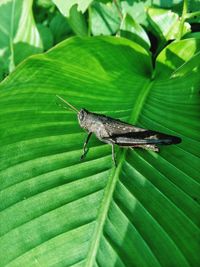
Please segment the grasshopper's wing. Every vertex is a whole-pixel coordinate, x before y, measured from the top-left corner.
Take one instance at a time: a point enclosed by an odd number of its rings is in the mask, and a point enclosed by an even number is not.
[[[106,130],[109,134],[110,136],[117,135],[132,133],[147,131],[147,129],[136,127],[133,125],[127,123],[120,120],[111,118],[109,117],[105,117],[105,121],[103,123]]]
[[[149,130],[142,128],[136,127],[132,125],[123,122],[119,120],[112,119],[111,121],[109,117],[109,119],[107,123],[105,123],[105,128],[106,130],[109,134],[108,141],[109,141],[120,146],[128,146],[132,147],[137,146],[163,144],[167,145],[170,144],[176,144],[181,142],[180,138],[175,136],[169,135],[155,131]]]

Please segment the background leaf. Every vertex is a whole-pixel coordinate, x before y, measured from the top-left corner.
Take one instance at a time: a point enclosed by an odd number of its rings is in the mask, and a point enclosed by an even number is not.
[[[128,14],[138,23],[147,26],[148,24],[146,9],[147,7],[151,6],[152,2],[151,0],[143,1],[139,1],[132,0],[128,1],[121,1],[121,5],[123,14],[129,13]]]
[[[28,56],[37,53],[42,52],[42,48],[43,48],[40,36],[36,27],[34,21],[32,13],[32,1],[10,0],[2,0],[0,3],[0,15],[1,19],[0,32],[0,56],[1,54],[0,63],[2,70],[3,68],[3,73],[11,72],[15,67],[21,61]]]
[[[112,35],[116,33],[119,29],[120,25],[120,20],[116,6],[112,1],[112,3],[108,3],[106,4],[95,1],[91,6],[90,9],[90,25],[92,34],[96,36],[97,35]]]
[[[200,60],[200,52],[196,53],[194,56],[193,55],[189,61],[181,65],[172,75],[172,77],[178,77],[178,76],[180,77],[186,75],[186,74],[191,72],[192,71],[196,71],[197,75],[198,73],[198,66],[199,68],[198,64]]]
[[[148,51],[150,48],[150,41],[144,29],[128,14],[127,13],[125,17],[124,17],[120,26],[120,36],[125,37],[139,44],[143,47],[145,47]]]
[[[156,67],[157,75],[164,78],[168,77],[176,70],[186,62],[192,58],[200,49],[200,38],[192,38],[188,39],[185,39],[178,42],[178,41],[172,43],[162,50],[162,52],[158,55],[156,63]]]
[[[51,21],[49,26],[52,33],[53,33],[54,41],[55,44],[65,39],[70,35],[72,31],[67,20],[64,16],[59,13],[58,13]]]
[[[49,49],[53,46],[53,36],[50,29],[42,24],[37,24],[37,27],[40,34],[41,39],[42,39],[44,51],[48,50]]]
[[[175,13],[171,11],[162,9],[153,8],[149,8],[148,11],[148,17],[153,29],[160,38],[162,40],[166,40],[164,41],[176,39],[179,35],[180,21],[179,16]],[[190,32],[190,26],[189,24],[185,22],[183,27],[183,31],[182,33],[183,35],[189,32]]]
[[[88,34],[88,30],[86,20],[82,12],[79,12],[77,8],[77,5],[75,5],[71,7],[69,16],[68,21],[71,27],[78,37],[79,36],[87,36]]]
[[[200,149],[199,134],[199,89],[200,77],[193,71],[182,77],[161,79],[157,73],[152,80],[151,57],[147,51],[138,45],[126,39],[109,37],[95,37],[93,38],[72,38],[63,42],[49,52],[41,55],[31,57],[22,64],[1,84],[0,93],[0,136],[1,140],[0,155],[0,236],[0,261],[2,266],[106,266],[198,266],[199,260],[199,153]],[[89,152],[84,162],[79,161],[85,134],[78,124],[76,116],[73,112],[60,109],[55,103],[55,94],[61,95],[79,109],[84,107],[90,110],[115,117],[140,126],[180,136],[182,140],[181,144],[162,148],[159,154],[150,151],[117,149],[117,169],[112,166],[110,146],[101,143],[95,137],[91,140]],[[169,68],[163,60],[163,70]]]
[[[90,4],[93,0],[72,0],[68,1],[62,0],[53,0],[54,3],[58,8],[63,15],[67,17],[69,16],[70,10],[73,7],[71,6],[77,5],[78,7],[78,11],[82,11],[80,12],[84,13]]]

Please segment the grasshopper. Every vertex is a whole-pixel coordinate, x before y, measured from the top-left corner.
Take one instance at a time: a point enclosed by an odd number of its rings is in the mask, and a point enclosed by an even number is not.
[[[159,147],[156,145],[164,145],[177,144],[181,142],[181,138],[156,131],[137,127],[135,126],[114,118],[96,113],[91,112],[82,107],[80,110],[77,109],[68,102],[61,97],[57,95],[57,98],[60,99],[63,104],[65,104],[77,113],[78,120],[80,127],[86,130],[88,134],[83,146],[83,152],[81,158],[82,161],[88,152],[87,145],[92,134],[94,133],[99,140],[112,146],[112,158],[116,167],[116,162],[114,149],[114,145],[117,145],[121,147],[128,147],[132,149],[137,148],[142,148],[159,152]]]

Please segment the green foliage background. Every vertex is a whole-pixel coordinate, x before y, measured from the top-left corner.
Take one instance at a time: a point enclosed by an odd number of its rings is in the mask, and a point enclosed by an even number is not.
[[[0,2],[0,70],[2,81],[0,85],[0,135],[1,139],[0,154],[0,266],[83,266],[87,267],[98,266],[108,267],[161,266],[199,266],[200,262],[199,250],[200,238],[199,224],[200,218],[199,154],[200,150],[199,126],[200,53],[199,14],[199,2],[193,1],[163,1],[161,6],[160,1],[84,1],[40,0],[36,1],[4,0]],[[89,144],[90,149],[85,160],[79,161],[86,133],[79,127],[76,116],[72,111],[61,108],[56,104],[56,94],[62,96],[79,109],[84,107],[91,111],[118,118],[138,126],[179,136],[183,139],[181,144],[161,148],[159,153],[142,150],[116,149],[118,166],[114,167],[112,163],[110,146],[101,143],[94,136]]]

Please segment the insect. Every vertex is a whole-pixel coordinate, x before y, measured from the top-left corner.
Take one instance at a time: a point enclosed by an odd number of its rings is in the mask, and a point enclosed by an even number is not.
[[[89,140],[93,132],[99,140],[112,146],[112,158],[116,167],[116,162],[114,149],[114,145],[117,145],[121,147],[128,147],[132,149],[137,148],[142,148],[159,152],[159,149],[157,145],[164,145],[177,144],[181,142],[181,138],[151,130],[140,128],[117,119],[96,113],[91,112],[83,108],[80,109],[80,111],[73,106],[61,97],[57,95],[58,99],[59,99],[70,108],[77,113],[78,120],[81,128],[85,129],[89,133],[84,143],[83,148],[83,152],[81,157],[81,161],[85,157],[88,151],[87,146]]]

